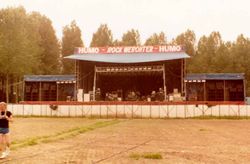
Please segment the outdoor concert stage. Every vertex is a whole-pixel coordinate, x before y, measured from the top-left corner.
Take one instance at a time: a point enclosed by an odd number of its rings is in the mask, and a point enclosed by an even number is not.
[[[76,48],[75,54],[74,54],[65,58],[76,60],[76,86],[78,95],[78,99],[85,101],[83,95],[90,95],[90,100],[107,101],[147,101],[162,100],[160,101],[168,100],[170,94],[174,93],[179,95],[179,99],[184,96],[185,88],[184,82],[185,72],[185,59],[190,57],[184,52],[183,46],[140,46],[136,47],[105,47],[101,48],[97,47],[89,48]]]
[[[185,60],[190,57],[184,51],[182,46],[165,45],[163,46],[146,46],[110,47],[75,48],[75,54],[65,57],[67,59],[73,59],[75,62],[75,75],[28,75],[24,76],[23,101],[54,101],[58,102],[65,101],[73,101],[77,104],[78,103],[87,105],[88,103],[99,104],[125,105],[130,104],[134,105],[139,104],[157,105],[186,104],[199,101],[203,103],[207,101],[219,102],[223,101],[228,102],[232,101],[236,102],[244,102],[246,95],[245,76],[241,73],[214,73],[192,74],[186,74],[186,64]]]

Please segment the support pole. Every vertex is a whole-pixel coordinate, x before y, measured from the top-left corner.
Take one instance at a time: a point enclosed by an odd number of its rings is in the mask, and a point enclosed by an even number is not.
[[[78,90],[77,83],[77,78],[78,78],[77,74],[78,76],[77,71],[78,73],[77,68],[77,60],[75,60],[75,76],[76,82],[74,84],[74,99],[76,102],[77,98],[77,88]]]
[[[94,68],[94,78],[93,91],[93,101],[95,101],[95,97],[96,83],[96,65]]]
[[[58,82],[56,82],[56,101],[58,101],[59,95],[59,91]]]
[[[206,82],[205,80],[203,84],[204,90],[204,99],[203,97],[204,100],[202,101],[206,101]]]
[[[186,59],[183,59],[184,65],[183,70],[184,68],[183,72],[183,76],[184,80],[183,79],[184,89],[183,87],[184,91],[184,96],[186,101],[187,99],[187,95],[186,84],[185,80],[186,74]]]
[[[164,94],[164,99],[166,102],[167,96],[166,83],[165,70],[165,64],[163,64],[163,80]]]
[[[225,84],[226,86],[225,81],[224,79],[223,84],[223,91],[224,97],[224,101],[226,101],[226,92],[225,87],[226,89]]]
[[[40,80],[39,87],[39,101],[41,101],[42,95],[42,90],[41,87],[42,89],[41,82]]]
[[[181,94],[183,97],[184,91],[184,85],[183,84],[184,80],[183,76],[184,78],[184,59],[182,59],[181,62]]]
[[[26,96],[25,92],[26,94],[25,89],[25,81],[23,79],[22,93],[23,91],[22,96],[22,101],[25,101],[25,94]]]
[[[243,79],[243,90],[244,88],[243,92],[244,96],[244,100],[242,101],[247,101],[245,100],[246,96],[246,81],[247,80]]]

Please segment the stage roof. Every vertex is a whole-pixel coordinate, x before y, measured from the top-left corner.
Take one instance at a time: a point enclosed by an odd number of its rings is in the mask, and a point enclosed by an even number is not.
[[[29,82],[55,82],[66,81],[71,82],[76,80],[75,75],[24,75],[24,81]]]
[[[244,78],[244,73],[205,73],[201,74],[187,74],[187,77],[186,75],[185,80],[243,80]]]
[[[166,53],[138,53],[118,54],[75,54],[68,56],[67,56],[63,58],[70,59],[79,60],[97,62],[116,63],[138,63],[153,62],[171,60],[178,59],[189,58],[189,54],[188,56],[185,52],[168,52]]]

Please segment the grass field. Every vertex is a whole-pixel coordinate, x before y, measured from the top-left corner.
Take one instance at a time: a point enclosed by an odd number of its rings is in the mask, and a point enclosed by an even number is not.
[[[250,159],[250,120],[222,120],[212,119],[208,120],[194,119],[178,119],[156,120],[145,119],[123,120],[117,120],[69,118],[16,118],[14,123],[11,126],[14,142],[12,146],[17,148],[12,150],[10,157],[0,162],[17,163],[47,163],[248,163]],[[31,142],[30,144],[17,145],[26,141]]]

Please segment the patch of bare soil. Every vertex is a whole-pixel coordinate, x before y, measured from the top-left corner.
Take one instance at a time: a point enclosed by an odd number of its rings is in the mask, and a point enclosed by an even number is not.
[[[55,163],[139,163],[248,163],[250,160],[250,120],[181,120],[171,119],[169,120],[125,120],[120,123],[85,133],[72,138],[51,143],[35,145],[13,151],[7,159],[0,161],[0,163],[28,163],[32,164]],[[134,153],[140,154],[147,153],[158,153],[162,155],[162,159],[149,159],[141,158],[137,160],[129,156]]]

